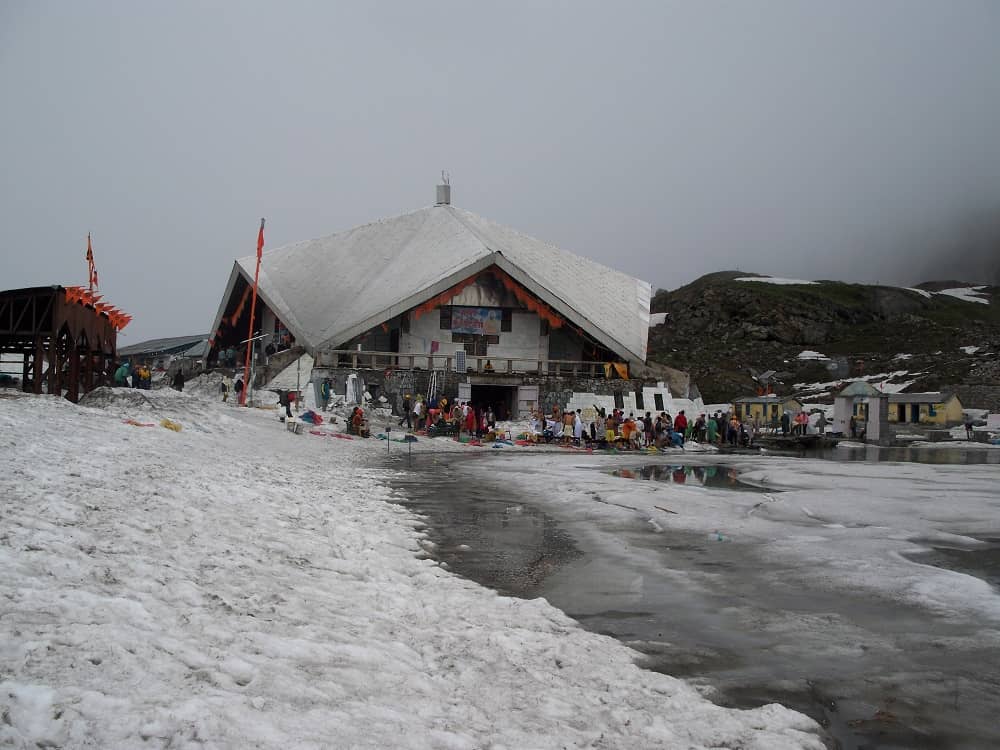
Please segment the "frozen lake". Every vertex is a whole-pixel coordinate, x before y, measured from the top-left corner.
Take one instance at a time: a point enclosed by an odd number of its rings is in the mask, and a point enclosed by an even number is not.
[[[439,557],[459,573],[510,595],[546,598],[589,629],[611,635],[633,646],[642,665],[691,680],[721,704],[746,707],[777,701],[813,716],[828,728],[831,748],[980,748],[1000,745],[995,712],[1000,700],[995,658],[1000,640],[1000,494],[993,465],[947,466],[708,456],[624,458],[570,454],[489,456],[418,465],[399,482],[410,506],[428,516]]]

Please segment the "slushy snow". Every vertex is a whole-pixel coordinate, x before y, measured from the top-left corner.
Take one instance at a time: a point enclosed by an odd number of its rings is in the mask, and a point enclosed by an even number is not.
[[[715,706],[684,681],[635,667],[632,651],[612,639],[585,631],[546,601],[508,598],[453,575],[426,555],[421,520],[393,501],[388,469],[376,462],[386,443],[286,432],[273,411],[222,406],[210,387],[198,392],[99,390],[82,406],[54,397],[0,391],[0,494],[4,499],[0,521],[0,623],[0,744],[16,747],[138,747],[565,748],[823,748],[813,720],[775,704],[744,712]],[[460,449],[476,450],[453,442],[420,440],[414,450]],[[180,432],[160,426],[164,419],[181,426]]]

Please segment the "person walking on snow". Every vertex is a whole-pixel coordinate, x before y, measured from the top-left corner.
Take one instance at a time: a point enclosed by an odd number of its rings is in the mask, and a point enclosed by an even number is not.
[[[412,411],[411,406],[411,397],[409,393],[405,393],[402,404],[402,416],[397,424],[401,427],[405,421],[407,429],[411,429],[412,425],[411,420]]]
[[[713,416],[708,419],[706,427],[707,438],[708,444],[715,444],[717,440],[718,430],[718,425],[715,416]]]
[[[825,429],[828,423],[824,413],[821,412],[816,422],[816,426],[820,435],[825,435]]]
[[[421,417],[423,413],[423,402],[420,396],[418,395],[416,400],[413,404],[412,409],[413,421],[418,427],[421,423]]]
[[[577,409],[574,416],[573,431],[574,441],[577,446],[582,445],[583,429],[583,422],[581,410]]]

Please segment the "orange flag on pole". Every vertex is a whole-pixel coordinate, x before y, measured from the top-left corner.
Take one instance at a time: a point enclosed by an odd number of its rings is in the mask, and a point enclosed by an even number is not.
[[[250,375],[251,354],[254,344],[254,323],[256,302],[258,291],[259,277],[264,241],[264,233],[265,219],[261,218],[260,226],[257,243],[257,250],[256,267],[252,292],[248,338],[244,366],[244,380],[245,386],[239,396],[239,402],[241,406],[246,405],[247,394],[252,386]],[[234,315],[233,323],[237,322]]]
[[[88,262],[88,277],[89,291],[93,292],[98,285],[98,276],[95,266],[90,233],[88,233],[87,249],[86,258]]]

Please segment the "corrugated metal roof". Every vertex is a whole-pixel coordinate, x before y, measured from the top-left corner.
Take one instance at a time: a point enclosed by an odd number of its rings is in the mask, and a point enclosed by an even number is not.
[[[119,348],[117,354],[126,356],[143,355],[153,355],[165,353],[180,353],[202,342],[207,342],[208,334],[177,337],[155,339]]]
[[[649,321],[650,284],[450,205],[436,205],[318,239],[293,244],[263,253],[260,275],[260,296],[310,351],[338,345],[406,310],[495,263],[523,286],[610,349],[630,361],[645,361]],[[235,266],[250,282],[253,278],[256,255],[238,259]]]
[[[210,349],[208,339],[207,338],[180,352],[180,356],[192,358],[203,359],[207,357]]]
[[[953,397],[953,394],[940,392],[926,392],[922,393],[907,393],[889,394],[889,403],[914,403],[918,404],[923,403],[929,404],[944,403]]]

